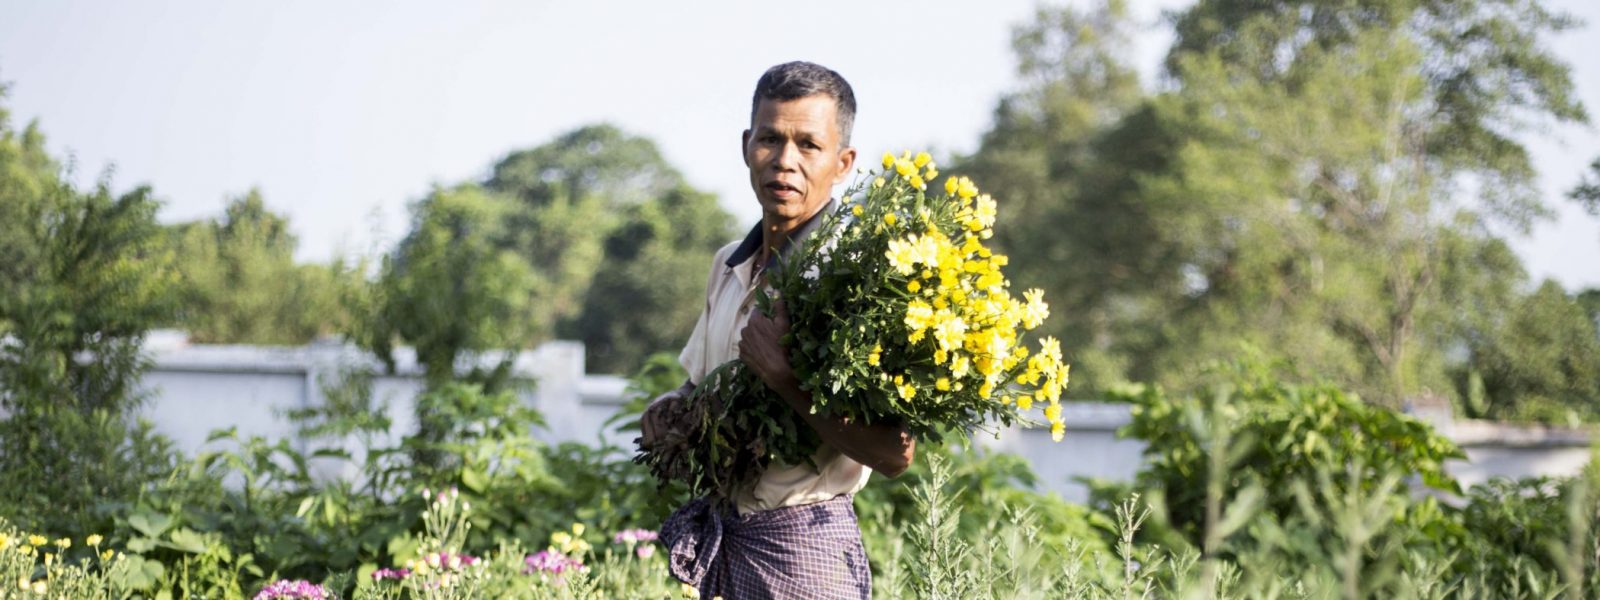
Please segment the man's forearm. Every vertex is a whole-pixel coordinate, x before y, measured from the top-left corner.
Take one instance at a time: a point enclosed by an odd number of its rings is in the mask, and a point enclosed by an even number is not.
[[[825,441],[856,461],[890,477],[897,476],[909,467],[914,456],[915,440],[903,427],[880,424],[867,425],[850,422],[847,418],[813,413],[810,395],[800,388],[799,382],[791,372],[775,381],[768,381],[768,386],[781,396]]]

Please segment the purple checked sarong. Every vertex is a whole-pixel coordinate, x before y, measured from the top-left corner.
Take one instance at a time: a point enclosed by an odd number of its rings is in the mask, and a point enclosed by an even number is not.
[[[676,511],[664,522],[660,535],[669,550],[669,569],[674,577],[699,589],[702,598],[774,600],[795,598],[866,599],[871,597],[871,577],[850,495],[841,495],[822,502],[739,515],[723,503],[696,498]]]

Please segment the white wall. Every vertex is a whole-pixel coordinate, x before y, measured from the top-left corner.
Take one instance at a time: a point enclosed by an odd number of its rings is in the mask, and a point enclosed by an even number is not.
[[[348,368],[380,370],[382,366],[354,347],[325,343],[290,348],[274,347],[191,345],[171,334],[153,336],[148,347],[155,365],[142,382],[149,397],[143,414],[187,453],[202,450],[211,431],[235,426],[242,437],[292,438],[301,452],[310,449],[299,439],[285,412],[322,403],[322,382]],[[979,432],[974,439],[989,449],[1016,453],[1029,461],[1038,476],[1039,486],[1078,503],[1086,500],[1087,490],[1077,477],[1128,481],[1141,463],[1142,442],[1116,438],[1115,431],[1130,420],[1128,406],[1094,403],[1064,404],[1067,435],[1061,443],[1052,442],[1047,431],[1012,428],[994,436]],[[602,439],[622,447],[631,447],[631,439],[601,426],[620,406],[626,382],[618,377],[585,374],[581,343],[556,341],[516,355],[513,372],[537,383],[519,397],[543,414],[549,426],[538,435],[550,443],[574,441],[593,445]],[[1573,430],[1512,426],[1432,417],[1441,431],[1461,444],[1470,458],[1447,465],[1466,487],[1494,476],[1571,475],[1589,460],[1589,436]],[[421,388],[420,370],[408,348],[397,352],[397,372],[374,378],[374,398],[388,403],[392,440],[415,428],[411,400]],[[321,477],[354,476],[353,468],[323,461],[316,470]]]

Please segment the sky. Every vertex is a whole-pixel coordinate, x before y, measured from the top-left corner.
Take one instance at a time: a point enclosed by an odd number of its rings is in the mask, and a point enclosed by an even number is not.
[[[0,80],[10,85],[5,103],[16,126],[37,119],[56,156],[71,156],[80,182],[112,173],[115,190],[147,183],[164,202],[162,221],[173,222],[220,216],[227,199],[258,186],[271,209],[288,215],[303,261],[383,251],[406,231],[409,204],[436,186],[481,179],[498,159],[589,123],[608,122],[653,140],[693,186],[714,192],[742,224],[759,217],[737,148],[754,82],[767,66],[799,58],[839,70],[854,86],[860,104],[853,142],[869,158],[890,149],[929,148],[937,158],[974,150],[999,97],[1017,87],[1010,31],[1035,13],[1034,0],[760,3],[720,0],[696,2],[277,1],[273,2],[0,0]],[[1600,221],[1562,197],[1600,150],[1600,133],[1593,127],[1560,127],[1527,139],[1555,218],[1511,240],[1535,279],[1555,278],[1571,289],[1600,286]],[[1549,45],[1572,65],[1579,97],[1600,121],[1600,68],[1583,62],[1600,53],[1600,1],[1547,0],[1597,26],[1551,39]],[[1159,15],[1190,0],[1129,0],[1134,16],[1143,26],[1127,56],[1153,87],[1170,36]]]

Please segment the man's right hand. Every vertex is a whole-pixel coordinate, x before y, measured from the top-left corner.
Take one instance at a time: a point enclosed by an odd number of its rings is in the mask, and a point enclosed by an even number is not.
[[[686,382],[680,387],[659,396],[651,401],[641,416],[641,436],[638,440],[639,448],[648,450],[673,434],[683,435],[682,424],[675,422],[684,411],[681,405],[688,400],[694,389],[694,384]]]

